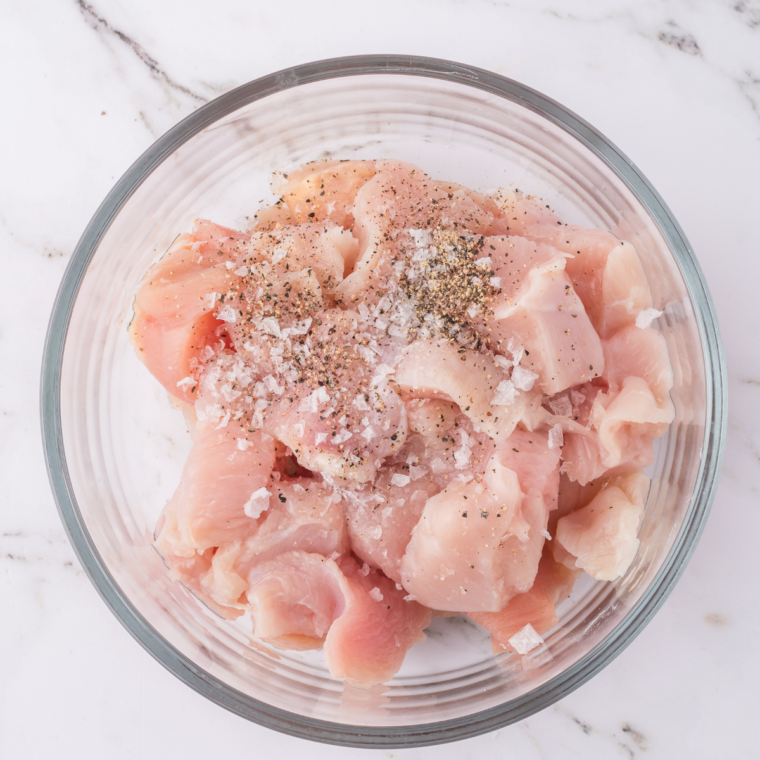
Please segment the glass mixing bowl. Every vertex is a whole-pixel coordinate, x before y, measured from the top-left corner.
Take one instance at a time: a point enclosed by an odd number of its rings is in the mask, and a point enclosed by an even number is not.
[[[416,746],[463,739],[520,720],[563,697],[602,669],[643,628],[671,590],[695,547],[712,502],[723,449],[726,406],[725,368],[715,315],[703,277],[683,232],[655,190],[620,151],[584,121],[544,95],[493,73],[441,60],[396,56],[368,56],[324,61],[291,68],[247,84],[202,107],[158,140],[123,176],[95,214],[69,263],[52,313],[42,371],[43,436],[50,479],[64,525],[83,566],[103,599],[138,642],[181,680],[216,703],[252,721],[304,738],[358,747]],[[581,582],[558,610],[560,621],[535,655],[491,654],[487,634],[463,619],[435,619],[427,641],[413,648],[398,676],[385,686],[360,691],[331,678],[318,653],[279,652],[252,639],[249,623],[220,620],[179,584],[171,582],[151,541],[156,519],[176,485],[191,442],[180,412],[170,407],[165,393],[135,356],[127,334],[134,293],[143,273],[198,216],[243,229],[261,202],[270,198],[270,174],[313,159],[331,158],[397,158],[420,165],[430,175],[480,189],[512,185],[545,198],[565,221],[608,229],[637,246],[657,307],[665,313],[655,324],[666,336],[674,371],[676,419],[658,445],[638,555],[625,576],[614,583]]]

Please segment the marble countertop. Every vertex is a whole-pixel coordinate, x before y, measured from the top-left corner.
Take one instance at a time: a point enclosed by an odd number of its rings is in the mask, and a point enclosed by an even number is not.
[[[760,527],[760,297],[760,244],[757,231],[760,166],[760,2],[756,0],[387,0],[383,3],[223,0],[204,6],[172,0],[32,0],[4,4],[0,78],[4,107],[0,127],[0,368],[0,479],[4,490],[0,521],[0,758],[139,758],[272,757],[428,759],[502,757],[526,759],[677,758],[757,758],[760,605],[752,563]],[[80,233],[115,180],[159,135],[198,106],[239,84],[289,65],[339,55],[393,52],[455,59],[515,78],[558,100],[593,123],[633,160],[665,198],[691,240],[712,291],[724,336],[730,389],[730,416],[725,465],[713,511],[698,548],[674,592],[644,632],[601,674],[556,705],[516,725],[458,744],[417,750],[360,751],[310,744],[249,724],[204,700],[168,673],[136,644],[99,599],[67,543],[47,482],[39,433],[38,380],[44,334],[57,287]]]

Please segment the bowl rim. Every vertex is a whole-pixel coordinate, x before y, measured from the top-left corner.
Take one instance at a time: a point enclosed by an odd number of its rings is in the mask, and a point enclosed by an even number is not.
[[[287,68],[244,84],[205,104],[165,133],[132,164],[102,202],[82,235],[67,266],[52,309],[43,353],[40,396],[41,428],[47,470],[55,500],[64,528],[85,572],[108,607],[140,645],[183,682],[218,705],[253,722],[299,738],[358,748],[418,747],[471,738],[526,718],[571,693],[610,663],[645,627],[670,593],[692,554],[705,524],[715,493],[724,451],[727,409],[727,390],[725,362],[715,310],[702,273],[689,242],[667,205],[635,165],[595,128],[561,104],[531,88],[496,73],[453,61],[408,55],[359,55],[321,60]],[[336,723],[297,715],[247,696],[209,674],[173,647],[140,615],[112,577],[97,550],[79,510],[66,463],[61,416],[60,385],[66,337],[75,301],[88,267],[100,243],[122,207],[153,170],[198,132],[242,107],[273,94],[299,86],[332,79],[367,75],[398,75],[440,79],[484,91],[522,105],[570,134],[612,169],[642,205],[666,241],[679,269],[693,306],[705,364],[706,413],[703,449],[695,489],[681,528],[664,563],[638,602],[609,634],[574,665],[528,693],[497,706],[459,718],[433,723],[380,727]]]

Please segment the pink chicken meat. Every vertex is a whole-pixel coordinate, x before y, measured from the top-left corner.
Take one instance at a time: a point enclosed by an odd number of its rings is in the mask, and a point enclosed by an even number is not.
[[[565,225],[543,204],[508,189],[485,195],[456,184],[434,180],[418,167],[395,160],[315,162],[281,175],[275,184],[281,200],[259,211],[247,233],[198,220],[145,275],[137,290],[130,335],[139,358],[193,421],[193,446],[176,492],[158,520],[155,544],[174,578],[217,614],[232,621],[248,614],[256,637],[279,649],[322,649],[332,676],[362,688],[391,680],[436,614],[465,614],[491,632],[494,653],[515,651],[511,641],[529,624],[539,638],[559,622],[556,609],[582,571],[603,582],[623,575],[636,556],[649,482],[640,470],[652,462],[654,443],[673,421],[672,376],[665,337],[653,327],[636,327],[638,315],[654,307],[644,269],[633,246],[607,232]]]

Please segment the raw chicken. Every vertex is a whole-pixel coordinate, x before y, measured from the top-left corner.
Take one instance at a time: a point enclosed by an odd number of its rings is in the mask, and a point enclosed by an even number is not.
[[[258,212],[254,230],[245,234],[199,219],[146,274],[136,295],[130,335],[140,358],[184,410],[194,441],[180,483],[157,525],[156,546],[174,578],[223,619],[250,614],[256,637],[282,649],[322,649],[332,676],[363,688],[389,680],[433,616],[466,614],[491,631],[494,652],[512,652],[516,634],[530,626],[535,637],[557,624],[556,608],[583,569],[597,580],[618,579],[633,563],[649,485],[640,469],[653,461],[653,442],[674,419],[673,382],[665,337],[647,326],[656,312],[643,268],[634,247],[607,232],[564,225],[548,207],[509,189],[486,195],[449,182],[433,180],[419,168],[399,161],[317,161],[282,176],[279,202]]]
[[[470,612],[467,616],[488,630],[492,637],[492,649],[495,654],[506,651],[515,651],[508,641],[528,623],[540,634],[544,634],[556,625],[558,619],[555,606],[569,596],[576,581],[582,572],[578,569],[570,569],[553,558],[550,550],[545,549],[540,561],[535,581],[529,590],[512,598],[503,609],[497,612]]]
[[[622,576],[632,563],[640,543],[637,537],[650,485],[650,479],[640,471],[612,478],[605,482],[598,494],[584,507],[560,519],[557,525],[555,551],[555,558],[572,568],[579,568],[598,580],[614,580]]]
[[[425,638],[423,631],[430,622],[431,612],[412,601],[405,601],[393,582],[369,569],[363,570],[351,559],[339,563],[319,555],[295,551],[281,554],[275,559],[256,565],[248,577],[250,606],[256,635],[263,640],[285,649],[309,649],[325,647],[325,660],[332,675],[357,686],[366,687],[387,681],[398,671],[409,648]]]

